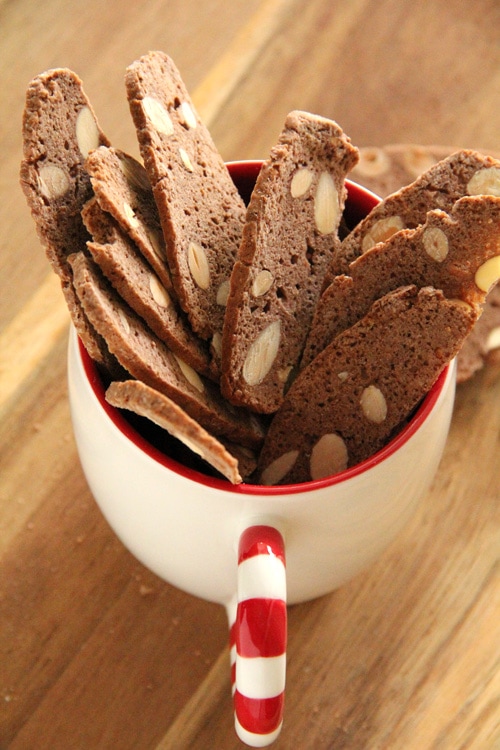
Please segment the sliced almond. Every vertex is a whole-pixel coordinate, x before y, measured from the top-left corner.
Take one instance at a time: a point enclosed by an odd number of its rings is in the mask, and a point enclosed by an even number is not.
[[[395,215],[380,219],[372,225],[362,240],[362,251],[365,252],[379,242],[385,242],[394,234],[404,228],[404,224],[400,216]]]
[[[293,198],[301,197],[306,194],[310,187],[314,176],[313,172],[306,167],[297,169],[292,178],[290,188],[291,194]]]
[[[310,475],[313,480],[319,479],[339,472],[347,468],[348,462],[348,453],[346,445],[343,439],[337,433],[329,433],[322,436],[312,448],[310,460]]]
[[[299,450],[292,450],[275,459],[261,474],[261,481],[263,485],[270,486],[279,483],[293,467],[299,454]]]
[[[42,195],[48,199],[54,199],[65,194],[70,186],[70,179],[66,172],[60,167],[56,165],[47,164],[40,169],[39,176],[39,187]]]
[[[278,373],[278,380],[283,383],[287,382],[291,373],[293,369],[293,365],[290,365],[279,369]]]
[[[474,310],[474,305],[470,304],[464,300],[459,298],[450,298],[450,300],[449,301],[465,310],[469,311]]]
[[[470,180],[467,186],[467,191],[469,195],[491,195],[500,197],[500,168],[494,167],[479,169]]]
[[[163,308],[167,308],[171,303],[171,299],[168,293],[165,288],[154,274],[150,274],[149,279],[149,285],[152,296],[154,300],[159,306]]]
[[[180,149],[179,147],[179,154],[182,162],[185,168],[190,172],[194,172],[194,168],[189,155],[185,149],[181,147]]]
[[[182,102],[179,107],[178,110],[181,121],[188,129],[195,129],[197,126],[197,121],[196,116],[191,106],[188,102]]]
[[[127,335],[131,334],[130,333],[130,325],[128,320],[124,312],[120,309],[118,311],[118,317],[119,315],[121,325]]]
[[[360,403],[362,411],[365,417],[370,421],[377,424],[381,424],[387,417],[387,405],[386,400],[381,390],[373,384],[364,389],[360,399]]]
[[[486,293],[500,278],[500,254],[489,259],[478,268],[475,274],[475,282],[479,289]]]
[[[191,241],[188,248],[188,264],[193,279],[199,288],[206,290],[210,284],[210,272],[206,254],[203,248],[199,245]]]
[[[266,270],[261,270],[256,276],[252,284],[251,292],[254,297],[259,297],[265,294],[271,287],[274,281],[274,276],[270,271]]]
[[[84,106],[80,111],[77,117],[76,124],[76,136],[78,147],[83,158],[86,159],[90,151],[98,148],[100,139],[98,127],[94,117],[89,107]]]
[[[445,233],[437,227],[429,227],[423,231],[422,241],[426,252],[434,261],[441,262],[448,256],[449,244],[448,239]]]
[[[146,228],[146,233],[151,245],[152,249],[155,254],[160,260],[165,261],[166,259],[166,254],[162,236],[159,231],[153,230],[150,228]]]
[[[280,321],[276,320],[267,326],[254,341],[249,348],[243,367],[243,377],[249,386],[255,386],[262,382],[270,370],[278,352],[280,340]]]
[[[122,171],[131,187],[143,191],[151,191],[151,186],[145,168],[133,158],[125,154],[121,154],[118,161],[121,171]]]
[[[203,393],[205,388],[203,382],[197,372],[188,364],[181,358],[175,355],[174,355],[177,362],[184,376],[189,383],[197,390],[201,393]]]
[[[141,225],[133,209],[128,202],[123,202],[123,211],[127,220],[132,228],[137,228]]]
[[[170,137],[174,132],[174,127],[170,115],[164,106],[156,99],[150,96],[147,96],[142,99],[142,107],[147,117],[156,131]]]
[[[212,346],[214,352],[220,357],[222,352],[222,336],[220,332],[215,332],[213,335],[211,342],[211,346]]]
[[[315,196],[314,209],[314,215],[316,227],[319,232],[324,235],[330,234],[336,230],[338,225],[340,211],[338,193],[332,176],[327,172],[322,172],[319,178]]]
[[[225,279],[220,285],[217,291],[216,299],[216,303],[224,308],[226,306],[229,295],[230,289],[230,281]]]

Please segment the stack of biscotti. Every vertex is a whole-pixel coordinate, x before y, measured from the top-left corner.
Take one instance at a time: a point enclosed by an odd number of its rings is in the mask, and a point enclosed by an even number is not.
[[[366,187],[382,198],[396,192],[410,184],[441,161],[452,155],[457,150],[447,146],[427,146],[412,144],[391,144],[384,147],[374,147],[366,146],[359,149],[360,157],[350,176],[356,182]],[[469,379],[486,365],[492,378],[500,370],[500,281],[489,292],[483,306],[483,311],[473,330],[464,343],[457,357],[457,382],[461,383]],[[498,161],[500,156],[497,152],[489,152]]]
[[[386,443],[400,427],[444,363],[456,356],[480,317],[486,296],[500,278],[500,197],[500,162],[470,151],[460,151],[432,167],[411,185],[387,197],[345,238],[328,271],[301,361],[301,370],[270,425],[258,463],[262,483],[286,483],[321,478],[366,459]]]
[[[23,128],[24,143],[21,182],[47,254],[60,279],[75,326],[91,357],[107,372],[109,403],[150,419],[175,436],[231,482],[251,481],[269,484],[307,481],[334,473],[371,455],[392,438],[475,327],[487,293],[500,275],[498,242],[500,234],[499,161],[465,150],[441,161],[410,186],[387,198],[341,240],[347,176],[355,169],[359,153],[335,121],[298,110],[290,113],[245,206],[170,57],[154,51],[130,65],[124,80],[143,163],[113,146],[103,134],[77,76],[64,68],[44,73],[29,85]],[[59,131],[50,128],[50,122],[62,123]]]
[[[141,392],[141,411],[147,398],[151,399],[151,410],[161,408],[161,420],[169,413],[175,434],[182,436],[182,418],[186,429],[185,441],[194,447],[193,430],[196,423],[205,458],[232,481],[243,481],[235,466],[239,465],[244,477],[252,470],[265,432],[259,418],[245,409],[237,409],[221,397],[218,384],[219,368],[205,330],[193,327],[181,300],[183,291],[169,261],[162,223],[168,220],[160,213],[152,188],[151,174],[133,157],[111,146],[101,129],[78,76],[68,69],[55,69],[39,75],[29,84],[23,124],[24,149],[20,180],[41,239],[54,270],[58,273],[75,327],[90,355],[112,379],[138,379],[148,390]],[[205,234],[198,239],[202,248],[212,233],[211,242],[218,254],[212,264],[224,266],[224,279],[229,275],[241,238],[245,207],[219,154],[197,116],[176,68],[165,56],[154,52],[136,63],[134,69],[142,68],[141,80],[169,91],[168,107],[175,105],[171,120],[175,125],[176,137],[165,136],[166,110],[161,116],[159,101],[149,91],[145,97],[143,125],[159,154],[163,137],[172,151],[164,150],[165,172],[175,159],[192,182],[191,194],[198,199],[203,178],[203,190],[212,196],[208,205],[192,208],[192,222],[183,201],[187,188],[177,173],[169,189],[180,194],[170,201],[178,207],[170,223],[182,222],[184,232],[196,235],[201,221]],[[199,260],[202,249],[190,263],[191,280],[199,281],[205,270]],[[129,390],[115,390],[113,398],[137,404]],[[215,289],[216,269],[209,269],[211,291]],[[140,107],[129,87],[133,110]],[[224,308],[212,298],[209,319],[214,305]],[[160,180],[163,189],[168,181]]]

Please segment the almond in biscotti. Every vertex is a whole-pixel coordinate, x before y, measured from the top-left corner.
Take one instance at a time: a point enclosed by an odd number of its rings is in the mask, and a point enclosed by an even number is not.
[[[283,484],[319,479],[359,463],[382,448],[407,419],[422,398],[429,390],[446,364],[455,356],[479,315],[479,306],[470,306],[461,301],[446,299],[441,291],[428,287],[419,290],[411,286],[399,289],[377,300],[362,319],[341,334],[306,368],[298,376],[290,388],[282,405],[271,422],[259,460],[258,473],[263,484]]]
[[[153,189],[165,237],[167,256],[174,288],[195,332],[205,339],[220,338],[225,311],[224,298],[220,291],[229,280],[241,239],[245,213],[245,206],[214,143],[208,130],[199,117],[178,71],[171,59],[161,52],[150,52],[127,68],[126,85],[130,108],[135,125],[142,157]]]
[[[80,253],[70,256],[69,261],[72,269],[75,288],[85,312],[95,328],[105,339],[109,348],[125,370],[138,380],[159,391],[174,401],[209,432],[254,449],[262,442],[263,430],[255,416],[227,405],[220,395],[217,385],[201,376],[181,358],[175,355],[155,335],[111,287],[92,260]]]
[[[289,114],[278,142],[260,171],[250,202],[239,255],[232,275],[222,340],[222,391],[233,403],[245,405],[258,412],[271,413],[277,409],[283,398],[288,379],[298,361],[320,291],[325,271],[339,242],[338,229],[346,195],[345,176],[356,162],[357,150],[335,122],[308,113],[295,111]]]
[[[84,249],[89,236],[82,221],[80,213],[84,204],[92,195],[90,177],[83,166],[90,150],[109,142],[99,126],[94,112],[78,76],[68,69],[53,69],[39,75],[30,82],[26,94],[26,103],[22,122],[23,152],[20,173],[21,185],[34,220],[38,235],[53,269],[61,279],[62,289],[74,324],[91,357],[112,370],[116,364],[106,348],[105,343],[88,321],[73,288],[71,274],[67,261],[69,255]]]
[[[448,299],[459,299],[472,305],[484,300],[485,295],[500,277],[500,198],[489,196],[469,196],[458,199],[449,214],[441,210],[429,211],[425,223],[414,229],[407,229],[394,234],[384,243],[379,243],[361,255],[349,265],[349,275],[336,276],[319,301],[301,362],[303,368],[341,332],[352,325],[364,315],[376,299],[403,285],[432,286],[442,290]]]

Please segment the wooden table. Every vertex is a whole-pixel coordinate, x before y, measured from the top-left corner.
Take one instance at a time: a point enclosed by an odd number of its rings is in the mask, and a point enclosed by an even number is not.
[[[151,48],[163,49],[174,58],[225,159],[266,157],[290,108],[307,109],[336,119],[358,146],[406,142],[500,149],[500,6],[497,0],[415,2],[411,0],[185,0],[128,2],[0,0],[1,139],[0,262],[0,750],[224,750],[241,747],[233,732],[225,613],[220,606],[200,601],[167,585],[141,566],[116,539],[98,511],[82,475],[72,435],[65,378],[68,317],[57,283],[40,247],[17,180],[21,150],[20,124],[26,85],[31,77],[52,66],[71,67],[81,76],[105,132],[115,145],[136,155],[138,151],[124,95],[124,67]],[[500,496],[499,485],[500,379],[487,370],[459,388],[450,436],[437,478],[410,525],[373,568],[329,596],[290,609],[288,679],[285,726],[275,748],[348,750],[491,750],[500,748]]]

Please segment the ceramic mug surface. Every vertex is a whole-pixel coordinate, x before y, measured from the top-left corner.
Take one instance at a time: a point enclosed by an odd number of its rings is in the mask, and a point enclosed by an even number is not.
[[[455,365],[447,366],[406,427],[386,447],[367,460],[332,477],[300,484],[269,487],[247,484],[235,485],[182,463],[151,442],[119,411],[104,401],[105,384],[72,329],[68,351],[68,383],[73,426],[81,463],[93,496],[118,537],[141,562],[166,581],[190,593],[226,606],[234,647],[236,727],[240,738],[254,746],[269,745],[279,732],[283,702],[286,629],[286,605],[318,597],[342,585],[374,561],[406,524],[432,481],[442,455],[452,415],[455,387]],[[357,185],[348,182],[347,219],[352,225],[370,211],[379,199]],[[240,162],[228,166],[244,198],[248,198],[261,162]],[[259,625],[268,620],[266,644]],[[250,611],[248,602],[255,601],[257,609]]]

